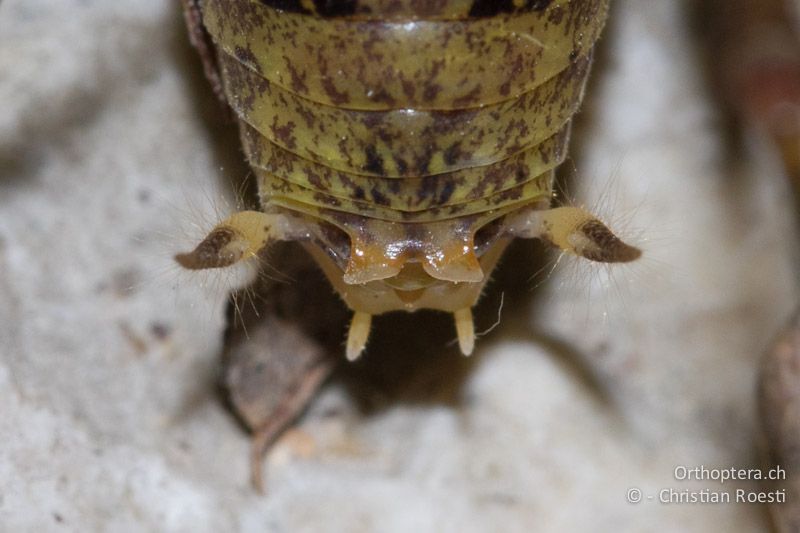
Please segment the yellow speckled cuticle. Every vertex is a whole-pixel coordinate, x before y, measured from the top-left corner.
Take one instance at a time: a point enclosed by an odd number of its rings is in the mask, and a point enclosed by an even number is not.
[[[302,98],[268,82],[223,53],[220,57],[229,102],[240,118],[272,142],[297,155],[342,171],[379,176],[424,176],[495,163],[546,140],[564,127],[580,105],[590,57],[579,57],[566,69],[539,87],[512,100],[479,108],[448,111],[419,111],[405,108],[381,112],[347,110],[319,104]]]
[[[220,48],[269,81],[311,100],[345,109],[462,109],[494,104],[530,91],[569,66],[574,59],[589,54],[604,24],[609,3],[605,0],[576,0],[552,2],[547,9],[483,18],[466,18],[462,20],[418,20],[367,21],[342,18],[325,19],[273,9],[255,0],[206,0],[203,21]]]

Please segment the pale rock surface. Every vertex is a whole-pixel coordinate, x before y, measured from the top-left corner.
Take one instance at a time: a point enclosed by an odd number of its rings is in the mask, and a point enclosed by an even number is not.
[[[335,379],[268,457],[270,495],[258,497],[248,485],[247,438],[219,403],[214,392],[228,280],[180,273],[169,256],[201,235],[225,208],[223,183],[243,167],[226,161],[212,120],[197,111],[213,104],[197,76],[176,3],[158,1],[6,0],[0,4],[0,508],[1,531],[383,532],[766,531],[765,508],[753,505],[670,505],[657,502],[661,488],[720,490],[717,483],[675,481],[675,466],[756,466],[754,390],[757,362],[797,301],[795,234],[787,191],[775,164],[754,144],[750,161],[731,174],[717,119],[679,2],[624,0],[614,3],[603,70],[596,70],[584,126],[574,145],[580,198],[603,211],[646,250],[646,258],[636,265],[605,271],[563,261],[541,288],[531,316],[506,316],[491,336],[481,341],[456,405],[396,402],[366,417],[345,387]],[[625,500],[630,486],[656,498],[634,505]]]

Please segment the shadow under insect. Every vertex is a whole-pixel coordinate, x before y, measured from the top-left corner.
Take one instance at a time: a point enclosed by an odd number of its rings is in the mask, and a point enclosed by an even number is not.
[[[376,317],[374,334],[363,357],[353,363],[346,363],[342,355],[350,314],[313,260],[299,245],[279,242],[263,257],[261,275],[254,285],[233,295],[229,307],[229,323],[224,350],[220,389],[231,410],[254,436],[252,452],[252,477],[256,487],[263,487],[261,459],[270,445],[303,411],[329,376],[345,385],[364,416],[371,416],[399,403],[459,405],[463,399],[462,389],[478,359],[464,356],[459,351],[452,321],[448,314],[424,310],[416,313],[395,312]],[[511,316],[528,316],[533,305],[530,275],[547,257],[523,241],[511,247],[476,311],[476,324],[479,332],[492,330],[502,313]]]

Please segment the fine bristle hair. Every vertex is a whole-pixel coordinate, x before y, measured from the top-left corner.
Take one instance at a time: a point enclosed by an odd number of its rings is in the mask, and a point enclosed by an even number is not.
[[[679,269],[658,259],[669,255],[664,253],[672,239],[656,221],[646,217],[647,191],[639,187],[632,188],[621,182],[621,159],[617,160],[613,170],[598,175],[579,172],[572,161],[568,159],[564,166],[571,175],[571,179],[556,180],[553,206],[580,207],[597,216],[614,234],[637,250],[629,262],[607,263],[592,261],[563,252],[552,251],[552,259],[531,277],[531,286],[544,293],[543,305],[552,310],[539,314],[542,329],[557,328],[564,320],[575,321],[582,324],[585,331],[599,328],[607,331],[610,326],[635,318],[630,313],[634,299],[651,298],[656,296],[651,287],[675,275]],[[568,190],[572,183],[581,190],[578,195]],[[592,199],[585,204],[581,198]]]
[[[155,256],[141,262],[147,265],[147,274],[142,276],[142,281],[129,290],[167,290],[175,294],[175,306],[188,307],[178,301],[198,290],[204,295],[203,309],[192,310],[200,313],[200,324],[210,324],[218,320],[230,298],[234,309],[233,318],[237,324],[241,323],[242,310],[247,306],[255,310],[257,295],[251,288],[257,277],[264,276],[282,282],[290,281],[289,276],[270,266],[268,249],[249,261],[241,261],[223,268],[203,269],[192,269],[190,265],[181,265],[176,256],[194,249],[221,220],[233,213],[252,207],[257,200],[248,195],[248,189],[252,187],[252,175],[243,179],[225,184],[204,184],[168,194],[155,193],[152,201],[169,214],[169,224],[161,230],[142,235],[139,240],[157,243]],[[180,201],[166,199],[180,197]]]

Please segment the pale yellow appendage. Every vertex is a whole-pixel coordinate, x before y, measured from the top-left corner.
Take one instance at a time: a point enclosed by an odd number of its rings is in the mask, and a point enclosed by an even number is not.
[[[642,255],[640,250],[623,242],[603,223],[587,211],[576,207],[560,207],[546,210],[535,210],[520,214],[510,221],[510,229],[515,236],[526,238],[540,238],[567,252],[593,261],[613,263],[618,262],[629,262],[637,259]]]
[[[372,314],[356,311],[353,316],[348,335],[346,351],[346,356],[349,361],[354,361],[361,355],[366,345],[371,327]]]
[[[217,225],[199,245],[192,252],[176,255],[175,260],[185,268],[194,270],[225,267],[255,257],[269,242],[286,239],[290,233],[288,219],[282,215],[268,214],[256,211],[243,211],[234,214]]]
[[[464,356],[469,356],[473,351],[475,343],[475,338],[473,318],[471,308],[465,308],[459,310],[454,313],[454,318],[460,350]]]

